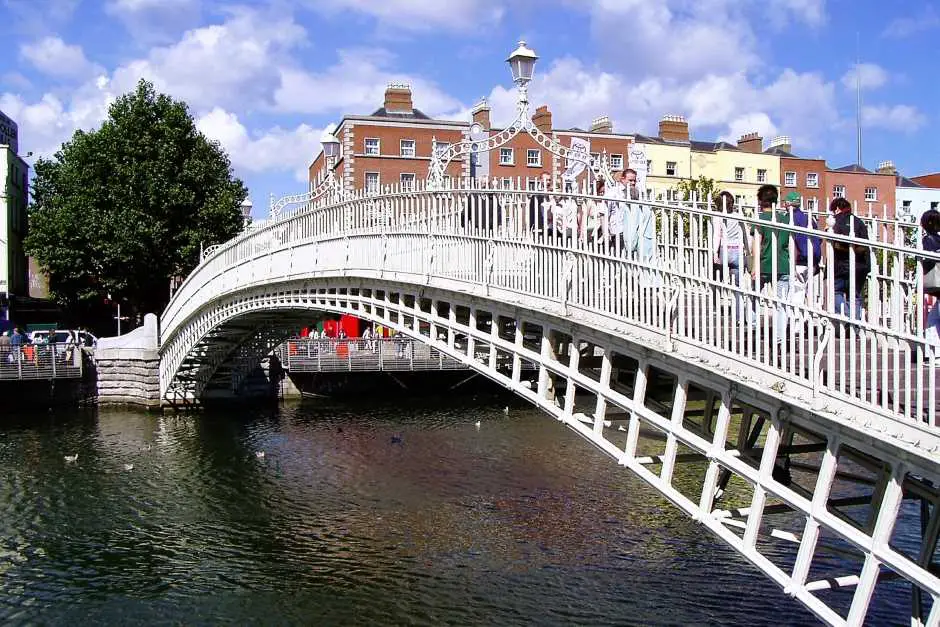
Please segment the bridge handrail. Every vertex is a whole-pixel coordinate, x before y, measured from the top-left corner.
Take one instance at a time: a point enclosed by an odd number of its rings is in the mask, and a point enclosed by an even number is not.
[[[466,251],[481,256],[508,280],[513,271],[523,276],[532,270],[527,259],[561,254],[565,260],[562,279],[571,291],[573,276],[584,276],[591,264],[614,264],[625,271],[644,270],[667,291],[715,290],[726,300],[744,299],[751,309],[787,308],[803,321],[849,329],[861,338],[871,336],[884,345],[907,344],[905,355],[917,357],[917,377],[926,372],[932,392],[937,370],[935,363],[920,364],[920,360],[934,349],[925,342],[922,310],[923,262],[940,261],[940,254],[923,251],[913,225],[893,221],[876,222],[874,216],[861,216],[872,221],[875,227],[867,240],[764,219],[749,215],[716,213],[707,202],[664,203],[642,199],[627,203],[638,216],[643,208],[654,235],[655,262],[621,258],[580,231],[574,237],[560,236],[549,226],[558,216],[542,213],[543,223],[533,223],[528,208],[533,196],[546,197],[555,205],[610,208],[611,201],[586,189],[544,192],[470,185],[444,189],[392,189],[381,195],[359,192],[342,201],[305,209],[250,233],[243,234],[218,248],[187,278],[163,314],[162,341],[166,342],[211,294],[200,294],[200,289],[216,277],[232,271],[243,281],[239,268],[257,270],[250,262],[277,255],[290,255],[300,245],[306,253],[330,255],[339,246],[349,253],[352,239],[377,237],[387,258],[373,260],[376,270],[406,267],[412,272],[431,272],[428,260],[448,247],[471,246]],[[826,241],[866,247],[873,272],[866,281],[869,315],[863,319],[836,311],[833,305],[833,272],[821,273],[812,280],[813,299],[802,305],[789,303],[762,291],[743,272],[738,272],[739,287],[716,277],[712,258],[715,219],[719,218],[738,220],[748,230],[764,229],[773,241],[784,233],[814,236]],[[532,295],[557,300],[567,298],[556,284],[549,291]],[[834,268],[834,250],[826,245],[823,266]],[[411,248],[399,250],[394,243],[410,236]],[[689,321],[680,318],[666,327],[684,328]],[[479,272],[469,272],[471,282],[483,281]],[[850,275],[855,275],[856,256],[850,256]],[[716,268],[728,276],[727,258]],[[607,312],[630,323],[630,317],[618,312]],[[677,331],[666,328],[658,330],[668,335]],[[449,268],[435,268],[445,277]],[[402,261],[411,254],[415,261]]]

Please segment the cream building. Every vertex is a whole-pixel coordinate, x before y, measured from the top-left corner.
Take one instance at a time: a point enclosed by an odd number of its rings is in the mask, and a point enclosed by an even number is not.
[[[680,181],[702,177],[713,179],[719,189],[733,193],[740,205],[751,206],[755,204],[757,188],[766,183],[780,185],[780,159],[777,155],[763,153],[763,139],[757,133],[750,133],[741,137],[736,144],[690,140],[688,123],[683,116],[667,115],[662,118],[659,124],[659,137],[636,135],[635,140],[646,151],[647,169],[646,185],[655,198],[669,200],[674,197],[674,190]]]

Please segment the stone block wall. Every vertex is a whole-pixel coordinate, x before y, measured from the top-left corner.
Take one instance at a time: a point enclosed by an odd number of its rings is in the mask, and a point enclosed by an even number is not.
[[[155,315],[149,313],[144,319],[144,326],[120,337],[99,339],[94,358],[97,377],[98,405],[134,405],[155,409],[161,407],[160,388],[160,357],[158,351],[158,336],[157,319]]]

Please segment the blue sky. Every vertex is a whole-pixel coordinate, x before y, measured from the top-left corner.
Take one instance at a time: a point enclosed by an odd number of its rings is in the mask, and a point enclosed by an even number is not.
[[[617,131],[654,134],[661,114],[685,114],[697,139],[734,139],[746,132],[791,135],[797,155],[825,157],[833,167],[855,161],[855,97],[853,68],[857,50],[862,63],[863,164],[870,168],[889,158],[908,176],[940,170],[936,149],[940,133],[940,82],[935,62],[940,54],[940,1],[911,0],[889,4],[866,0],[253,0],[0,0],[0,32],[7,52],[0,60],[0,108],[19,123],[21,152],[49,155],[78,128],[93,129],[106,115],[108,102],[146,76],[161,90],[188,102],[200,128],[227,148],[236,172],[249,186],[257,217],[265,215],[268,196],[303,191],[305,168],[319,150],[321,129],[345,114],[366,114],[380,106],[386,83],[401,80],[412,84],[416,106],[432,115],[460,119],[480,97],[490,98],[495,124],[511,119],[515,97],[504,60],[521,36],[541,55],[531,90],[532,105],[549,104],[556,126],[587,126],[595,116],[610,115]]]

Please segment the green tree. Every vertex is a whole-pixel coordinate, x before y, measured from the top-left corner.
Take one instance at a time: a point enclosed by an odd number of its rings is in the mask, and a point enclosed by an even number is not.
[[[716,198],[721,191],[717,184],[713,179],[701,176],[697,179],[685,179],[679,182],[674,189],[680,199],[686,200],[690,200],[694,197],[700,200],[700,202],[706,202],[710,194],[712,199]]]
[[[123,95],[110,106],[108,118],[97,131],[77,131],[51,159],[36,162],[26,248],[48,274],[52,295],[71,315],[81,317],[101,308],[107,295],[127,301],[132,311],[160,313],[169,300],[170,278],[187,275],[198,263],[200,247],[225,241],[238,233],[243,223],[239,206],[248,193],[242,182],[234,177],[228,157],[220,147],[198,131],[186,105],[156,91],[151,83],[141,80],[134,92]]]

